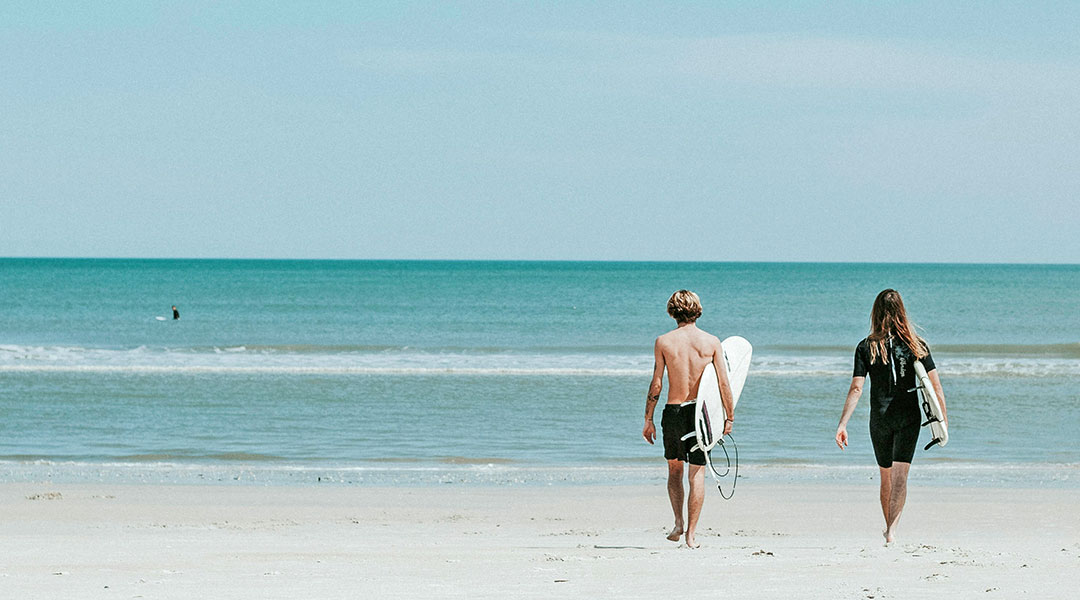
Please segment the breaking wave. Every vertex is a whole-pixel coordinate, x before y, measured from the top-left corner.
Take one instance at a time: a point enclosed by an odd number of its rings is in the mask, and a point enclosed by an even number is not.
[[[91,348],[75,346],[36,346],[0,345],[0,372],[174,374],[268,374],[486,376],[555,376],[647,377],[652,370],[652,355],[618,348],[425,348],[366,346],[259,346],[247,345],[175,348],[138,346],[133,348]],[[936,354],[938,366],[952,377],[1080,377],[1080,354],[1074,357],[1075,343],[1039,346],[942,346]],[[849,351],[816,346],[803,348],[781,347],[757,349],[752,362],[752,375],[759,377],[842,377],[851,374]]]

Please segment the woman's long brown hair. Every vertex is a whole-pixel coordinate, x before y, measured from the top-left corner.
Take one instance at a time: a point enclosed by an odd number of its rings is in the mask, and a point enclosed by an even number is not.
[[[907,346],[917,359],[921,359],[927,355],[925,342],[915,334],[913,325],[909,319],[900,294],[895,289],[886,289],[878,294],[873,305],[871,315],[871,332],[867,339],[870,351],[871,363],[875,363],[879,357],[887,364],[889,360],[886,344],[890,338],[896,338]]]

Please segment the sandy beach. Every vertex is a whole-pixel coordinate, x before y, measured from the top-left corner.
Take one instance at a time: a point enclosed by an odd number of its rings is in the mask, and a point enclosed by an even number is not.
[[[912,487],[898,543],[884,548],[874,485],[742,485],[732,502],[709,494],[699,531],[700,550],[689,550],[662,538],[671,520],[663,485],[626,486],[498,487],[468,486],[375,488],[359,487],[72,485],[8,483],[0,485],[0,598],[353,598],[374,593],[374,597],[553,597],[588,598],[666,594],[737,595],[742,598],[902,598],[928,592],[954,598],[1072,598],[1080,581],[1080,525],[1075,490],[996,488]]]

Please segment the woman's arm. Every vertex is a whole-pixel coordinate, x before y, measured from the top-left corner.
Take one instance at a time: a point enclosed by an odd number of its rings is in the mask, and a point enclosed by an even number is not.
[[[853,377],[849,388],[835,438],[836,443],[841,450],[845,449],[848,443],[848,437],[846,429],[847,424],[854,411],[861,396],[863,385],[865,381],[865,377]]]
[[[935,369],[928,372],[927,374],[930,379],[942,411],[944,425],[948,427],[948,420],[945,399],[939,377],[936,369]]]

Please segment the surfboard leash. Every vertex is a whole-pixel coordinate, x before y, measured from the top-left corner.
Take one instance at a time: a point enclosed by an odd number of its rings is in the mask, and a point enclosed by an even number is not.
[[[724,499],[730,500],[733,497],[738,478],[739,462],[738,449],[737,444],[731,435],[727,434],[725,437],[730,440],[734,450],[734,470],[731,489],[729,493],[725,494],[722,488],[720,480],[726,477],[730,473],[732,473],[732,463],[731,456],[728,452],[725,440],[721,438],[719,445],[724,451],[727,468],[723,474],[718,473],[711,460],[711,450],[706,452],[707,462],[709,467],[717,481],[716,483],[718,491]]]

